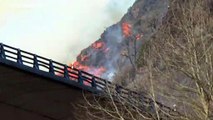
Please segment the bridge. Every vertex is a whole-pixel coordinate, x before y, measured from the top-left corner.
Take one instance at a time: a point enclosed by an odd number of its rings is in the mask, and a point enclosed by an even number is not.
[[[111,82],[88,73],[55,61],[35,54],[31,53],[0,43],[0,109],[0,117],[5,118],[4,120],[30,119],[32,120],[31,116],[34,116],[35,120],[69,120],[67,119],[74,120],[72,109],[73,111],[73,104],[77,104],[78,102],[83,100],[82,91],[86,91],[89,93],[103,95],[107,88],[114,89],[117,94],[122,97],[143,97],[142,102],[145,104],[152,104],[153,100],[143,94],[138,93],[117,85],[112,84]],[[157,103],[162,109],[168,113],[174,112],[172,109],[158,102]],[[59,101],[57,102],[51,102],[53,101]]]

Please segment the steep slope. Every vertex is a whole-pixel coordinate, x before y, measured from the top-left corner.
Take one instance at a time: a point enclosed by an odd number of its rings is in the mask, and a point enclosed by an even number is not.
[[[135,62],[137,58],[138,54],[138,50],[142,47],[143,42],[149,39],[152,34],[154,33],[161,23],[163,17],[167,11],[168,5],[168,0],[137,0],[120,21],[120,22],[109,27],[104,31],[100,38],[91,45],[85,49],[81,51],[76,61],[73,65],[75,67],[107,79],[111,79],[118,70],[126,69],[127,67],[131,67],[135,70]]]

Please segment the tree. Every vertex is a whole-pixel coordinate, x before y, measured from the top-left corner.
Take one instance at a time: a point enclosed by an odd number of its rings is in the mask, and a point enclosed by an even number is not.
[[[163,24],[157,33],[150,42],[149,50],[148,48],[143,55],[143,62],[146,61],[145,66],[149,66],[151,60],[151,65],[152,71],[154,78],[153,84],[155,85],[154,92],[158,98],[167,99],[163,101],[173,101],[175,104],[178,110],[185,114],[185,119],[193,119],[208,120],[212,119],[213,107],[213,63],[213,19],[212,12],[208,3],[208,0],[196,0],[192,1],[188,0],[173,0],[171,3],[169,12],[165,19]],[[145,60],[149,58],[149,61]]]
[[[147,101],[152,101],[144,111],[141,111],[139,105],[144,105],[141,98],[133,97],[128,97],[124,98],[117,95],[113,88],[107,88],[105,100],[98,99],[100,98],[91,101],[87,101],[86,109],[89,115],[98,119],[111,119],[124,120],[133,119],[137,120],[150,119],[168,119],[189,120],[193,119],[200,120],[209,120],[213,119],[213,43],[213,23],[212,4],[210,0],[171,0],[170,7],[168,12],[164,19],[164,22],[153,37],[146,45],[141,52],[141,54],[138,60],[138,65],[144,69],[143,76],[142,78],[135,78],[137,79],[126,86],[132,89],[138,88],[138,92],[141,92],[141,88],[146,92],[145,95],[150,99]],[[180,113],[178,117],[173,115],[169,110],[163,109],[162,105],[158,102],[162,103]]]

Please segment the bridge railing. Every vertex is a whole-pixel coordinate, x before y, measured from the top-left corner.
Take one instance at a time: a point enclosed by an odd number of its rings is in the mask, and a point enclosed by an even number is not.
[[[12,61],[20,65],[22,65],[30,67],[35,69],[36,70],[47,72],[55,76],[62,77],[68,80],[70,80],[78,82],[80,84],[93,87],[93,88],[97,88],[99,90],[104,89],[107,83],[111,83],[110,82],[100,78],[88,73],[77,69],[67,65],[60,63],[44,57],[21,50],[4,44],[0,43],[0,58],[7,60]]]
[[[112,89],[112,84],[111,82],[93,75],[84,71],[79,70],[75,68],[52,60],[38,55],[21,50],[17,48],[16,48],[0,43],[0,58],[7,60],[12,61],[20,65],[22,65],[30,67],[36,70],[38,70],[46,72],[56,76],[62,77],[68,80],[70,80],[78,82],[80,84],[89,86],[99,89],[97,90],[102,90],[106,88],[106,86],[111,87]],[[120,91],[121,92],[126,93],[129,91],[127,90],[118,86],[116,89]]]
[[[113,85],[111,82],[101,78],[93,75],[84,71],[79,70],[73,67],[68,66],[64,64],[57,62],[47,58],[18,49],[1,43],[0,46],[0,58],[7,60],[12,61],[20,65],[22,65],[30,67],[36,70],[38,70],[46,72],[52,74],[52,75],[64,78],[67,80],[71,80],[79,83],[80,84],[92,87],[97,89],[98,90],[105,90],[106,87],[113,89],[118,93],[119,93],[123,96],[127,96],[132,95],[134,96],[139,94],[130,90],[117,85]]]
[[[111,82],[93,75],[84,71],[79,70],[73,67],[68,66],[66,65],[38,55],[27,52],[13,47],[0,43],[0,60],[2,59],[12,61],[16,63],[21,66],[27,66],[33,68],[33,69],[46,72],[54,76],[60,77],[66,80],[74,81],[79,84],[83,86],[88,86],[95,89],[99,91],[105,91],[107,87],[108,88],[111,89],[115,91],[115,93],[124,98],[141,98],[142,102],[145,104],[151,104],[151,102],[153,102],[145,93],[141,94],[130,90],[121,86],[112,84]],[[156,103],[165,111],[172,112],[172,109],[158,102]]]

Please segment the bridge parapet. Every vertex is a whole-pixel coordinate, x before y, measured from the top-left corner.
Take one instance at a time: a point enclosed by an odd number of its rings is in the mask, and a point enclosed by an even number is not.
[[[144,104],[152,104],[153,100],[150,98],[144,93],[141,94],[130,90],[121,86],[112,84],[111,82],[91,74],[66,65],[47,58],[38,55],[9,46],[2,43],[0,43],[0,63],[10,66],[32,73],[48,78],[52,80],[76,87],[95,93],[102,93],[107,90],[105,89],[107,88],[112,89],[116,92],[115,93],[124,98],[143,98],[141,102]],[[174,112],[171,108],[164,105],[158,102],[156,102],[160,108],[169,113]]]
[[[38,55],[21,50],[7,45],[1,43],[0,46],[0,62],[11,66],[17,67],[24,70],[32,70],[50,75],[60,79],[59,82],[68,83],[65,81],[71,81],[80,84],[81,86],[89,88],[98,90],[102,90],[105,88],[106,84],[106,83],[110,83],[110,82],[95,76],[83,71],[77,69],[66,65]]]

